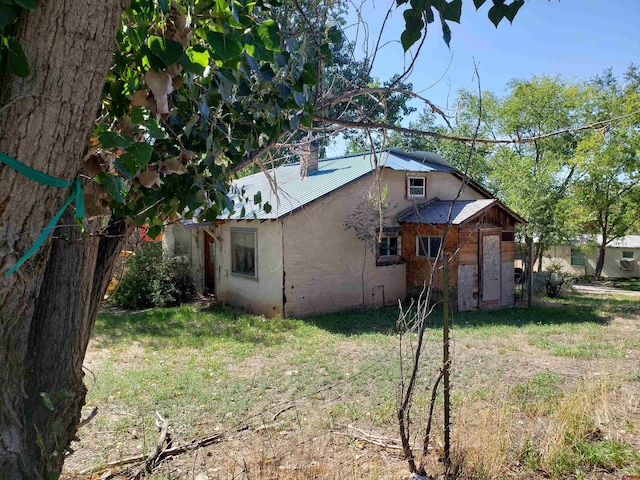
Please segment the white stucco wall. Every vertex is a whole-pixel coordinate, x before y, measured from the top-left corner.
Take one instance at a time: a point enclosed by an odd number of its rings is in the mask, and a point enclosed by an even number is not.
[[[204,231],[201,229],[185,229],[181,224],[177,223],[165,228],[162,239],[163,251],[165,255],[176,256],[176,245],[182,239],[186,242],[190,242],[189,252],[183,256],[189,259],[192,278],[197,289],[201,292],[204,290],[204,270],[203,239]]]
[[[354,231],[344,229],[347,216],[353,212],[369,191],[375,192],[374,175],[369,175],[338,190],[289,216],[277,220],[257,221],[229,221],[215,227],[216,245],[216,294],[220,301],[268,316],[283,314],[289,317],[302,316],[361,307],[372,307],[395,303],[406,296],[406,268],[404,263],[391,265],[377,266],[374,251],[365,250],[364,243],[357,238]],[[387,190],[387,226],[394,226],[397,213],[436,197],[445,200],[454,199],[462,182],[448,173],[432,172],[425,174],[383,170],[381,186]],[[232,228],[256,229],[258,249],[258,275],[256,279],[231,273],[230,232]],[[411,199],[406,198],[407,176],[426,176],[426,197]],[[460,199],[476,199],[484,196],[467,186]]]
[[[216,294],[219,301],[270,317],[282,314],[282,288],[283,282],[282,271],[282,232],[281,223],[276,221],[232,221],[215,227],[216,245]],[[235,228],[255,231],[257,235],[257,277],[253,278],[233,273],[231,267],[231,230]]]
[[[631,278],[640,276],[640,248],[628,248],[606,247],[605,262],[603,267],[602,276],[609,278]],[[578,276],[594,274],[598,255],[598,251],[595,247],[589,250],[585,253],[585,266],[579,266],[571,265],[571,249],[577,247],[568,245],[559,245],[551,248],[545,252],[543,259],[543,270],[554,264],[559,264],[565,272]],[[625,271],[620,268],[620,260],[622,259],[623,251],[633,251],[634,268],[630,271]]]

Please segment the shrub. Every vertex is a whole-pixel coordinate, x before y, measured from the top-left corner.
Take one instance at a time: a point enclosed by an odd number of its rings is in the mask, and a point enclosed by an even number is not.
[[[547,271],[535,273],[534,278],[534,292],[539,293],[544,292],[548,296],[552,298],[560,297],[572,288],[573,280],[571,275],[563,271],[561,265],[553,264],[548,267]]]
[[[126,271],[113,295],[110,300],[113,304],[125,308],[143,308],[155,306],[160,307],[178,305],[187,301],[195,296],[195,286],[190,274],[189,263],[186,259],[179,257],[164,258],[162,254],[162,245],[158,242],[144,243],[127,262]]]

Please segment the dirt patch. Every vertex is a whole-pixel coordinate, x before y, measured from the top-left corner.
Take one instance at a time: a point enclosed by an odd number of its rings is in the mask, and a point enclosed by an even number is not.
[[[315,359],[312,347],[304,363],[297,363],[299,350],[285,346],[273,355],[260,352],[238,361],[222,352],[217,359],[225,366],[225,377],[201,380],[222,386],[237,385],[216,410],[207,409],[208,399],[196,398],[197,384],[189,384],[185,394],[194,398],[184,406],[178,396],[169,412],[174,446],[217,433],[224,434],[219,443],[164,461],[150,478],[229,479],[233,478],[318,479],[407,478],[407,465],[396,448],[376,445],[350,434],[350,425],[384,439],[398,440],[395,412],[398,366],[397,338],[374,340],[339,337],[319,346]],[[548,374],[555,380],[565,399],[585,385],[596,385],[600,389],[586,397],[593,401],[594,435],[601,439],[623,442],[640,449],[640,348],[628,340],[640,339],[640,317],[614,317],[608,324],[590,328],[549,328],[541,332],[518,331],[497,335],[475,335],[459,330],[453,330],[453,438],[456,447],[469,463],[478,450],[491,451],[492,459],[483,458],[488,478],[547,478],[548,472],[526,470],[516,449],[526,441],[542,441],[549,431],[549,416],[518,408],[513,391]],[[156,440],[153,405],[148,412],[138,412],[122,399],[123,393],[115,391],[99,406],[99,418],[79,431],[82,441],[74,446],[76,452],[69,458],[63,478],[90,478],[87,468],[150,451]],[[151,353],[138,342],[111,348],[97,348],[101,339],[92,341],[85,365],[98,376],[106,367],[124,373]],[[438,339],[427,341],[422,391],[415,401],[415,418],[420,419],[426,405],[429,381],[438,369],[441,347]],[[576,352],[584,357],[559,354],[552,345],[571,347],[582,343],[593,350]],[[438,471],[442,439],[439,432],[432,441],[432,471]],[[229,417],[233,404],[243,402],[242,414]],[[197,360],[196,350],[188,355],[196,359],[164,359],[170,364]],[[617,478],[601,471],[588,474],[584,478]],[[443,431],[440,413],[434,423],[434,432]],[[419,445],[420,430],[417,426],[412,439]],[[145,382],[142,393],[155,387]],[[118,467],[111,467],[111,473],[117,478]],[[538,408],[546,408],[543,398]],[[179,413],[190,408],[190,415]],[[620,345],[618,350],[607,345]]]

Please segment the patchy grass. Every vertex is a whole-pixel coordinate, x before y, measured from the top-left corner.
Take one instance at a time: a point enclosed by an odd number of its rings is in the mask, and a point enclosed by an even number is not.
[[[81,438],[67,464],[67,472],[78,472],[89,467],[154,449],[157,433],[154,423],[155,411],[169,419],[174,443],[188,442],[209,433],[224,433],[223,443],[165,462],[150,478],[212,478],[369,479],[406,478],[409,469],[397,450],[376,446],[353,436],[353,426],[389,440],[397,438],[396,399],[400,374],[396,308],[318,316],[310,319],[265,319],[220,306],[189,305],[171,309],[153,309],[135,313],[110,311],[99,315],[87,362],[88,407],[98,406],[99,416],[79,432]],[[461,478],[493,479],[506,478],[614,478],[640,474],[640,380],[640,299],[573,296],[525,308],[459,313],[452,315],[453,444]],[[415,442],[423,433],[431,383],[439,368],[441,352],[441,317],[437,311],[429,317],[419,390],[412,409]],[[434,426],[431,472],[435,474],[441,470],[442,412],[439,398]]]
[[[613,282],[615,288],[632,291],[640,291],[640,278],[635,278],[633,279],[618,279]]]

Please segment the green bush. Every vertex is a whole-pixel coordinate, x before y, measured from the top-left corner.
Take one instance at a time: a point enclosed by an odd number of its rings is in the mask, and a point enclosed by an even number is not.
[[[536,272],[534,275],[534,292],[537,294],[545,293],[549,297],[553,298],[562,297],[573,288],[573,279],[571,275],[563,271],[562,266],[557,264],[552,264],[543,272]]]
[[[173,306],[186,302],[195,296],[195,286],[191,277],[188,260],[180,257],[165,258],[162,254],[162,246],[158,241],[142,245],[128,261],[126,267],[126,271],[110,300],[114,305],[126,308],[139,308]]]

